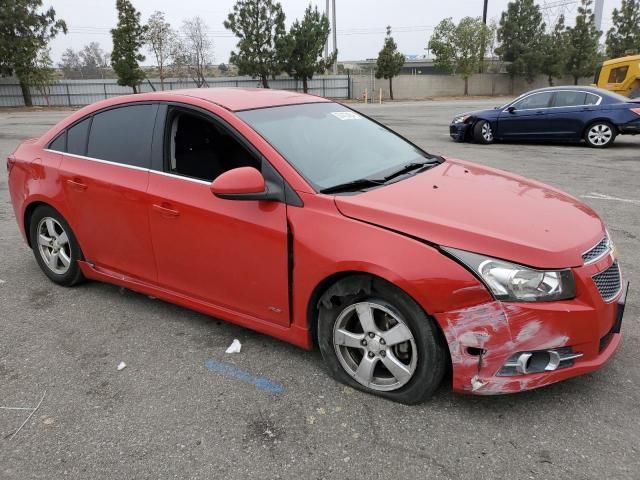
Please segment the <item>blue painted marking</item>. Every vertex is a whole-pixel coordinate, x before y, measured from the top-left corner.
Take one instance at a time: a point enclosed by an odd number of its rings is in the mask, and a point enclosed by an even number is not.
[[[271,393],[282,393],[284,389],[283,385],[274,382],[265,377],[257,377],[246,371],[242,370],[235,366],[230,364],[210,359],[206,363],[206,367],[211,370],[213,370],[227,377],[236,379],[255,386],[264,391]]]

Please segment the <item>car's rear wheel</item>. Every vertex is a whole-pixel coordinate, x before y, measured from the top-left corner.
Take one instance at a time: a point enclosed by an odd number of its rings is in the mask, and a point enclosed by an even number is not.
[[[589,126],[585,132],[584,138],[588,146],[595,148],[604,148],[609,146],[614,142],[616,135],[615,127],[608,122],[600,121]]]
[[[74,234],[67,222],[56,210],[49,206],[43,205],[36,208],[31,217],[29,229],[31,245],[38,264],[47,277],[57,284],[65,286],[71,286],[81,281],[83,277],[77,261],[82,259],[82,253]]]
[[[494,133],[491,126],[490,122],[484,120],[480,120],[473,126],[473,136],[474,140],[478,143],[484,144],[488,144],[493,143],[494,139]]]
[[[430,397],[440,383],[446,368],[446,354],[436,324],[412,299],[403,292],[389,285],[377,284],[375,291],[332,299],[331,308],[321,306],[318,327],[318,340],[322,354],[329,371],[334,378],[355,388],[407,404],[419,403]]]

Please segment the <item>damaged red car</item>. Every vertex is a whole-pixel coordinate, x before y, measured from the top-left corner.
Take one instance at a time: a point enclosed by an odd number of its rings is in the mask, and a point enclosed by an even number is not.
[[[596,370],[609,360],[619,344],[626,289],[610,238],[599,216],[582,202],[549,186],[492,168],[429,154],[382,125],[342,105],[317,97],[281,91],[218,88],[155,93],[115,98],[82,108],[38,138],[24,141],[8,159],[10,193],[18,224],[42,271],[55,283],[69,287],[87,279],[109,282],[233,322],[308,349],[318,344],[331,376],[353,387],[400,402],[415,403],[430,397],[450,369],[454,391],[478,394],[498,394],[532,389]]]

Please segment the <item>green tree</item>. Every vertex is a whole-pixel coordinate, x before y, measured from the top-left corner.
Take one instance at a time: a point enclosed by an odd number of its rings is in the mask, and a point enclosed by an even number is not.
[[[593,0],[582,0],[581,4],[579,8],[574,27],[567,29],[567,72],[573,77],[575,86],[580,78],[593,75],[597,65],[601,60],[601,56],[599,52],[599,39],[602,33],[596,29],[592,7]]]
[[[17,76],[20,84],[25,105],[32,106],[32,101],[28,83],[29,76],[39,69],[38,62],[38,56],[46,47],[49,40],[53,38],[60,32],[67,32],[66,23],[62,20],[56,19],[55,9],[51,8],[45,11],[40,11],[42,0],[1,0],[0,5],[0,76]]]
[[[539,6],[532,0],[515,0],[508,3],[507,10],[501,16],[497,33],[497,39],[500,46],[494,51],[506,62],[510,62],[507,66],[507,70],[512,80],[512,89],[515,76],[524,76],[530,83],[540,71],[542,61],[541,44],[545,31],[545,26]]]
[[[486,46],[490,43],[491,32],[490,27],[486,26],[480,18],[464,17],[456,26],[450,17],[443,20],[437,25],[427,47],[435,54],[435,65],[453,74],[461,76],[464,80],[464,94],[468,96],[468,81],[473,74],[478,72],[484,61]]]
[[[296,80],[302,80],[304,93],[308,92],[308,80],[313,78],[314,73],[322,73],[334,63],[337,56],[337,51],[326,59],[322,58],[324,47],[330,32],[329,20],[325,14],[320,14],[317,7],[313,8],[309,4],[301,22],[297,20],[293,23],[288,34],[284,35],[280,40],[277,46],[285,71]]]
[[[621,9],[615,8],[612,13],[612,22],[613,26],[609,29],[606,39],[606,47],[607,55],[612,58],[624,56],[627,52],[631,51],[640,52],[640,0],[622,0]]]
[[[50,104],[49,97],[50,97],[51,85],[55,82],[57,77],[50,55],[50,48],[43,48],[38,54],[34,63],[35,68],[31,69],[26,78],[29,85],[37,89],[38,91],[45,99],[47,106]]]
[[[155,57],[162,90],[164,90],[164,81],[167,76],[167,65],[175,46],[176,38],[176,34],[169,23],[165,20],[164,13],[160,11],[156,11],[150,17],[147,23],[145,36],[144,39],[150,51]]]
[[[405,56],[397,50],[397,46],[391,34],[391,27],[387,25],[387,31],[383,47],[380,51],[377,58],[375,75],[377,79],[384,78],[389,80],[389,89],[391,101],[393,99],[393,90],[392,81],[393,77],[397,76],[405,62]]]
[[[268,77],[274,77],[282,71],[280,56],[276,47],[285,32],[284,21],[285,17],[280,3],[272,0],[238,0],[228,18],[223,23],[225,28],[232,31],[239,39],[237,46],[238,51],[231,51],[229,62],[238,67],[239,75],[249,75],[253,77],[259,77],[264,88],[269,88]]]
[[[541,72],[547,76],[549,85],[551,86],[555,85],[553,79],[562,77],[565,73],[567,58],[567,30],[565,24],[565,20],[563,15],[561,15],[553,30],[544,36],[542,44],[542,53],[543,55],[541,67]]]
[[[118,85],[129,86],[133,89],[134,93],[138,93],[138,86],[146,76],[138,63],[145,60],[145,56],[140,53],[146,33],[146,27],[141,24],[140,15],[129,0],[116,0],[116,7],[118,11],[118,22],[117,27],[111,30],[113,45],[113,50],[111,54],[111,60],[112,66],[118,77]]]

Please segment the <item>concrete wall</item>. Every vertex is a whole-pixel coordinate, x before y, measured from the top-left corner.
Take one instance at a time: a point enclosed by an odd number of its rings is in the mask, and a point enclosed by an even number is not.
[[[464,80],[458,76],[448,75],[401,75],[393,79],[394,99],[398,100],[445,96],[462,96],[464,92]],[[506,74],[476,74],[469,79],[469,95],[496,96],[518,95],[529,90],[548,86],[547,76],[539,76],[531,84],[522,78],[515,78],[513,84],[513,91],[511,91],[511,78]],[[379,89],[382,88],[383,99],[389,99],[388,80],[375,78],[370,76],[352,76],[352,98],[362,99],[365,89],[368,89],[369,98],[373,97],[377,102],[379,94]],[[573,85],[573,78],[566,78],[561,80],[555,79],[554,85]],[[581,79],[580,84],[590,84],[592,79]]]

